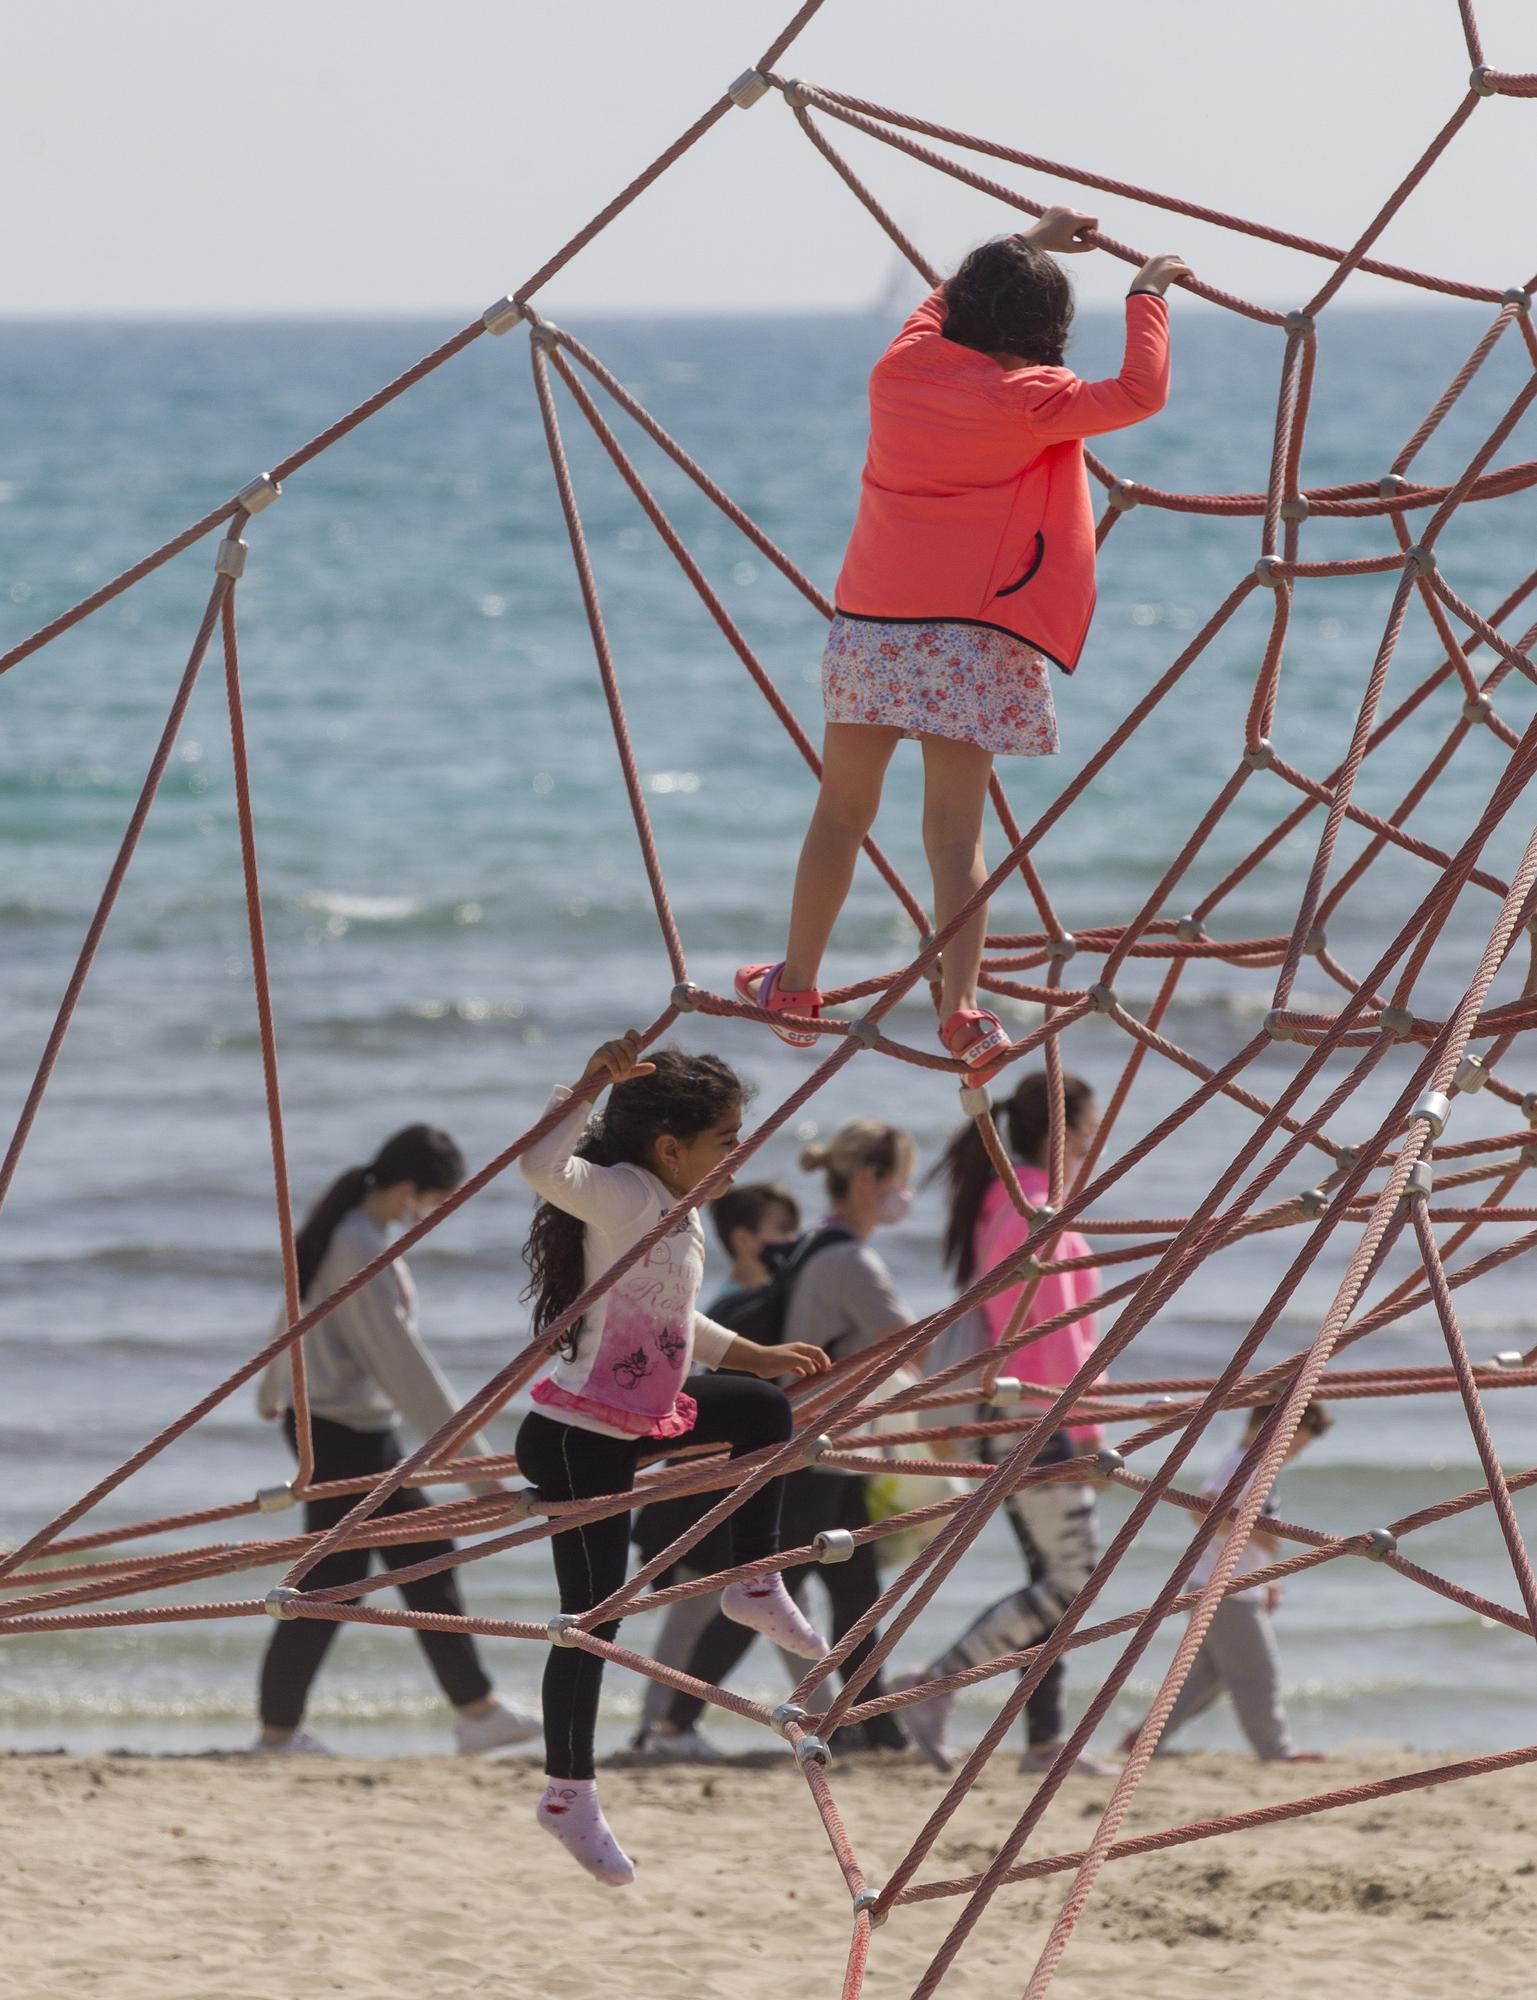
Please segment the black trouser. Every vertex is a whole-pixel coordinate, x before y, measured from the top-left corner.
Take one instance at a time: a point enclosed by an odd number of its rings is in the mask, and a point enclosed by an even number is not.
[[[842,1528],[852,1530],[869,1526],[865,1479],[806,1467],[787,1477],[782,1538],[790,1546],[806,1546],[819,1531]],[[808,1576],[820,1575],[830,1599],[832,1641],[834,1645],[877,1600],[881,1588],[873,1543],[858,1544],[850,1561],[834,1564],[801,1564],[783,1572],[787,1588],[800,1603]],[[697,1639],[685,1671],[719,1687],[741,1662],[757,1634],[718,1615]],[[702,1700],[679,1692],[668,1706],[668,1719],[679,1728],[693,1727],[703,1708]],[[879,1638],[874,1630],[858,1644],[840,1670],[842,1680],[856,1671]],[[863,1688],[861,1699],[874,1699],[886,1692],[879,1672]],[[901,1742],[900,1732],[891,1731],[892,1743]]]
[[[656,1448],[652,1439],[610,1437],[554,1420],[536,1409],[523,1420],[516,1446],[519,1467],[542,1501],[588,1499],[630,1490],[642,1452]],[[679,1442],[729,1444],[733,1458],[788,1440],[794,1427],[788,1398],[775,1384],[735,1374],[705,1374],[690,1378],[687,1391],[699,1409],[693,1429]],[[594,1776],[593,1746],[604,1661],[580,1648],[552,1646],[543,1676],[543,1712],[548,1776],[581,1779]],[[626,1510],[550,1538],[562,1612],[587,1612],[621,1586],[626,1574],[631,1515]],[[782,1478],[761,1486],[731,1517],[735,1562],[751,1562],[778,1551]],[[611,1642],[618,1630],[618,1620],[596,1627],[597,1636]]]
[[[259,1709],[262,1724],[291,1731],[301,1724],[311,1684],[341,1625],[308,1617],[277,1623],[267,1648],[260,1675]],[[362,1476],[377,1478],[401,1459],[396,1431],[364,1432],[317,1416],[312,1421],[316,1483]],[[478,1702],[492,1691],[471,1637],[466,1633],[419,1629],[414,1633],[446,1698],[457,1708]],[[404,1602],[415,1611],[464,1615],[454,1570],[447,1570],[400,1586]],[[368,1574],[374,1550],[348,1547],[329,1555],[306,1575],[303,1586],[308,1591],[359,1581]],[[345,1517],[361,1496],[357,1493],[305,1502],[303,1523],[307,1532],[325,1531]],[[403,1542],[377,1550],[387,1568],[397,1569],[453,1552],[453,1542]],[[398,1516],[427,1506],[420,1491],[402,1486],[377,1508],[375,1518]],[[284,1418],[290,1446],[296,1442],[292,1410]]]

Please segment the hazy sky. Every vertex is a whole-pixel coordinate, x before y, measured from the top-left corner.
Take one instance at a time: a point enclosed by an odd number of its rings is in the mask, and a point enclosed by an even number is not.
[[[793,10],[794,0],[278,0],[238,8],[193,0],[8,0],[0,81],[0,181],[8,190],[1,314],[431,313],[461,321],[527,275],[750,63]],[[946,0],[827,0],[782,69],[1053,157],[1342,243],[1350,241],[1460,99],[1469,66],[1452,0]],[[869,302],[890,276],[894,253],[805,138],[777,94],[727,119],[548,290],[545,309],[839,308]],[[1531,193],[1537,161],[1537,102],[1487,101],[1384,241],[1387,257],[1501,287],[1537,272]],[[1112,232],[1146,249],[1176,249],[1216,283],[1270,301],[1297,303],[1318,264],[1115,198],[1087,196]],[[1008,223],[1009,211],[836,125],[829,132],[937,263]],[[1537,71],[1537,7],[1532,0],[1477,0],[1490,63]],[[1082,297],[1118,296],[1125,272],[1102,257],[1074,266]],[[1038,199],[1075,199],[1068,185],[1001,165],[994,174]],[[1381,296],[1383,285],[1364,278],[1348,296]]]

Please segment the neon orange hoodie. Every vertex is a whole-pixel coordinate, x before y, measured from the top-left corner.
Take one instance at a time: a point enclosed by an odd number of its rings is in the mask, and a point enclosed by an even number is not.
[[[1085,383],[1064,367],[1032,366],[1006,372],[987,356],[943,337],[946,300],[941,287],[913,314],[872,371],[869,388],[871,428],[857,517],[836,589],[836,607],[848,615],[899,621],[961,620],[1012,632],[1068,673],[1077,665],[1096,602],[1094,520],[1084,462],[1083,439],[1132,424],[1162,409],[1169,384],[1167,306],[1159,295],[1137,291],[1126,300],[1126,347],[1121,373],[1112,380]]]

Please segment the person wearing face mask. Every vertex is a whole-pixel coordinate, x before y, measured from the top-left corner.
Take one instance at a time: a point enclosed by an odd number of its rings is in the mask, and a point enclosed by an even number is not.
[[[783,1341],[821,1346],[833,1361],[845,1361],[912,1319],[896,1290],[888,1268],[869,1240],[877,1228],[899,1224],[910,1211],[917,1152],[910,1134],[872,1119],[854,1119],[801,1154],[801,1168],[823,1174],[829,1203],[821,1226],[802,1241],[784,1310]],[[862,1475],[809,1466],[786,1477],[781,1544],[788,1548],[808,1545],[819,1531],[868,1527],[867,1479]],[[794,1567],[783,1572],[787,1589],[798,1602],[809,1576],[819,1577],[829,1597],[834,1645],[878,1599],[880,1586],[874,1546],[864,1542],[846,1563]],[[716,1618],[698,1639],[685,1671],[719,1686],[746,1654],[752,1637]],[[839,1749],[901,1750],[907,1747],[907,1734],[895,1717],[884,1714],[839,1732]],[[673,1744],[687,1744],[704,1705],[694,1697],[677,1694],[668,1708],[667,1729]],[[843,1673],[858,1668],[880,1635],[873,1631],[851,1654]],[[885,1690],[878,1674],[866,1684],[862,1698],[875,1699]]]
[[[461,1403],[424,1346],[417,1327],[415,1288],[403,1259],[395,1260],[302,1337],[314,1450],[314,1484],[365,1476],[376,1478],[399,1461],[401,1419],[426,1438],[454,1417]],[[300,1300],[323,1300],[386,1249],[393,1228],[421,1218],[457,1187],[466,1176],[463,1154],[447,1133],[419,1123],[393,1134],[369,1164],[343,1173],[316,1203],[296,1235]],[[325,1746],[302,1727],[310,1687],[341,1626],[333,1622],[302,1618],[275,1624],[263,1661],[259,1686],[260,1752],[325,1754]],[[539,1718],[496,1697],[471,1637],[465,1632],[418,1629],[415,1635],[453,1712],[457,1749],[473,1755],[525,1741],[540,1733]],[[291,1365],[285,1349],[258,1380],[257,1405],[263,1418],[282,1421],[290,1446],[296,1448]],[[401,1586],[406,1604],[416,1611],[465,1615],[454,1571],[449,1569]],[[340,1549],[307,1573],[309,1591],[359,1581],[369,1572],[372,1550]],[[396,1569],[453,1553],[448,1540],[389,1544],[377,1551],[387,1568]],[[305,1501],[304,1528],[311,1535],[334,1526],[356,1505],[357,1493]],[[419,1490],[401,1487],[376,1511],[375,1520],[412,1512],[427,1504]],[[476,1493],[501,1491],[498,1481],[474,1484]],[[484,1454],[490,1448],[478,1438],[463,1449]]]
[[[1035,1645],[1053,1629],[1099,1559],[1093,1485],[1061,1480],[1018,1487],[1003,1503],[1030,1581],[983,1611],[953,1645],[921,1670],[896,1677],[894,1687],[909,1687]],[[973,1119],[956,1133],[934,1174],[947,1185],[949,1202],[943,1254],[961,1290],[1018,1254],[1032,1222],[1019,1214],[992,1165]],[[1003,1363],[999,1376],[1056,1387],[1070,1382],[1099,1341],[1093,1303],[1100,1289],[1096,1270],[1086,1267],[1044,1275],[1038,1282],[1017,1331],[1030,1329],[1081,1305],[1082,1315],[1019,1349]],[[1001,1113],[1022,1191],[1033,1208],[1050,1201],[1051,1099],[1044,1071],[1024,1076]],[[1049,1769],[1063,1739],[1064,1665],[1059,1658],[1032,1693],[1025,1713],[1027,1744],[1019,1767],[1025,1774]],[[1063,1113],[1068,1180],[1086,1157],[1099,1127],[1093,1090],[1082,1079],[1063,1076]],[[942,1772],[953,1768],[947,1728],[954,1698],[946,1693],[901,1710],[916,1748]],[[1104,1432],[1096,1425],[1071,1425],[1056,1432],[1037,1455],[1037,1466],[1063,1462],[1099,1448]],[[1023,1283],[996,1292],[984,1305],[986,1339],[996,1347],[1020,1302]],[[1054,1263],[1088,1258],[1089,1244],[1070,1228],[1055,1237],[1049,1255]],[[979,1440],[978,1456],[999,1463],[1018,1445],[1018,1433]],[[1074,1767],[1084,1775],[1108,1775],[1113,1768],[1084,1752]],[[984,1419],[1016,1412],[984,1404],[977,1413]]]

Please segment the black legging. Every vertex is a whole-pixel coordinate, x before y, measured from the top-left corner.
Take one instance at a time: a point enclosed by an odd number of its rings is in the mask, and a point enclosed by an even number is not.
[[[276,1624],[261,1667],[258,1708],[263,1725],[292,1731],[301,1724],[311,1684],[340,1627],[338,1623],[308,1617]],[[401,1459],[396,1431],[365,1432],[319,1417],[312,1419],[316,1482],[364,1476],[376,1478]],[[418,1628],[415,1635],[446,1698],[457,1708],[476,1703],[492,1691],[469,1634]],[[404,1602],[413,1610],[464,1615],[454,1571],[446,1570],[401,1586]],[[368,1574],[373,1550],[347,1547],[327,1557],[306,1575],[303,1588],[311,1590],[358,1581]],[[344,1518],[359,1498],[357,1493],[305,1502],[304,1523],[307,1532],[325,1531]],[[377,1550],[387,1568],[396,1569],[453,1552],[453,1542],[396,1543]],[[422,1509],[427,1504],[419,1490],[402,1486],[377,1509],[375,1519]],[[284,1426],[291,1446],[295,1443],[294,1417],[289,1410]]]
[[[656,1449],[654,1439],[610,1437],[551,1419],[536,1409],[523,1420],[516,1446],[519,1468],[543,1500],[586,1499],[630,1490],[642,1452]],[[733,1458],[788,1440],[794,1427],[788,1399],[777,1385],[733,1373],[691,1376],[687,1392],[697,1402],[698,1418],[682,1443],[729,1443]],[[551,1647],[542,1682],[547,1775],[584,1780],[594,1775],[593,1745],[604,1661],[582,1649]],[[624,1583],[631,1515],[623,1511],[550,1538],[562,1612],[588,1611]],[[778,1551],[782,1478],[761,1486],[731,1518],[735,1562],[747,1563]],[[611,1641],[618,1630],[618,1620],[596,1627],[596,1636]]]
[[[808,1468],[790,1475],[786,1482],[783,1537],[790,1546],[805,1546],[821,1530],[842,1528],[852,1530],[869,1526],[865,1479]],[[831,1636],[834,1646],[881,1594],[874,1544],[860,1543],[849,1561],[829,1565],[805,1564],[784,1571],[786,1586],[799,1603],[808,1577],[818,1573],[827,1589],[831,1612]],[[720,1687],[748,1652],[757,1634],[718,1615],[697,1639],[685,1670],[696,1677]],[[668,1720],[680,1728],[693,1727],[705,1705],[699,1698],[678,1692],[668,1708]],[[839,1672],[842,1680],[859,1668],[879,1635],[873,1631],[855,1648]],[[899,1747],[903,1740],[900,1729],[879,1729],[872,1740]],[[879,1672],[864,1687],[861,1698],[876,1699],[886,1691]]]

